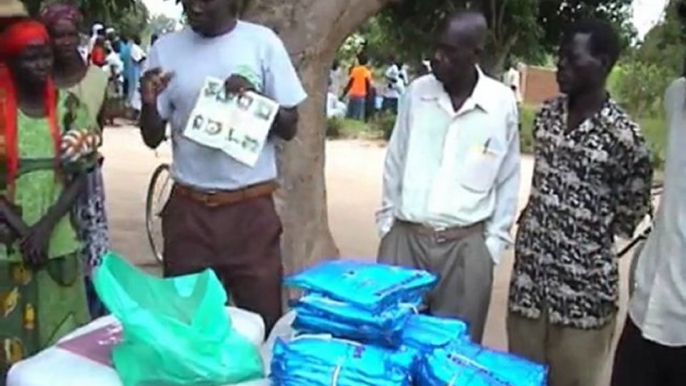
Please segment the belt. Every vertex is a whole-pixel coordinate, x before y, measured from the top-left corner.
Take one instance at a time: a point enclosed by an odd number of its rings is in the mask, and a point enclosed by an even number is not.
[[[252,199],[270,195],[276,191],[279,186],[277,182],[273,181],[266,182],[253,185],[241,189],[229,191],[221,191],[205,192],[196,190],[190,187],[177,184],[174,185],[174,191],[193,200],[203,204],[209,207],[216,207],[235,204]]]
[[[467,226],[461,227],[460,226],[445,228],[435,228],[420,224],[396,219],[396,223],[405,227],[419,234],[431,237],[438,243],[443,243],[449,241],[459,241],[475,234],[482,233],[486,230],[483,222],[481,222]]]

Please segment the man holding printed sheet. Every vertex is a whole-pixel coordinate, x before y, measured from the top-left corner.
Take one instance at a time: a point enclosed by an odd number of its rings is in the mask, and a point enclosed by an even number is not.
[[[181,0],[190,27],[161,37],[152,48],[147,62],[148,68],[141,80],[143,105],[140,120],[143,139],[149,147],[157,147],[163,140],[167,123],[171,124],[173,148],[172,176],[176,184],[162,215],[164,243],[164,276],[176,276],[213,268],[224,283],[227,291],[237,306],[259,313],[264,318],[269,331],[282,313],[281,283],[283,272],[280,248],[281,223],[275,210],[272,194],[276,189],[277,173],[273,135],[289,140],[295,137],[298,117],[296,107],[307,97],[283,43],[275,33],[266,27],[238,20],[236,16],[236,0]],[[274,121],[263,147],[256,146],[254,160],[247,162],[222,144],[208,146],[190,139],[187,126],[194,123],[202,91],[217,79],[224,82],[225,91],[235,99],[238,107],[252,111],[251,92],[265,96],[282,106],[275,112],[268,111]],[[244,137],[239,141],[248,147]]]

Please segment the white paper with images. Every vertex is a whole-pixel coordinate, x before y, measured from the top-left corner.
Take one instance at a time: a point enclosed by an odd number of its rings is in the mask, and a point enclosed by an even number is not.
[[[248,166],[254,166],[265,144],[268,134],[277,114],[279,106],[276,102],[250,91],[242,95],[228,95],[224,90],[224,81],[218,78],[208,77],[200,93],[184,130],[184,136],[204,146],[221,150],[236,160]]]

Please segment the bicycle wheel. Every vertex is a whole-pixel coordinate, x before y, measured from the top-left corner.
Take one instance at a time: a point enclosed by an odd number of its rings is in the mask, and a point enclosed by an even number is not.
[[[161,222],[161,213],[170,195],[173,183],[169,171],[171,167],[167,164],[161,164],[156,168],[151,177],[147,192],[146,201],[146,229],[150,246],[157,261],[161,263],[163,260],[163,240]]]

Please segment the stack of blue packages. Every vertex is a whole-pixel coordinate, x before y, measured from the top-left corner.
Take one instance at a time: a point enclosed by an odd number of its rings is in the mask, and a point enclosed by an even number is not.
[[[331,299],[317,293],[308,293],[293,305],[298,315],[293,323],[293,329],[308,334],[328,333],[338,337],[393,347],[400,347],[404,328],[414,313],[415,305],[404,303],[376,313],[370,312],[344,302]]]
[[[545,386],[547,373],[546,367],[509,354],[486,349],[475,344],[462,342],[451,346],[445,349],[439,349],[426,356],[420,366],[419,382],[420,386],[435,386],[449,384],[453,386]]]
[[[322,263],[304,272],[286,279],[286,285],[304,290],[305,294],[292,305],[297,315],[293,327],[300,332],[309,333],[325,333],[338,337],[379,344],[392,347],[399,347],[402,342],[402,331],[407,321],[414,313],[414,309],[421,304],[424,295],[436,282],[436,276],[427,272],[348,260],[336,260]]]
[[[285,285],[303,289],[309,292],[316,292],[333,299],[349,303],[363,309],[373,311],[385,309],[400,303],[411,303],[421,299],[424,294],[436,284],[437,277],[429,272],[351,260],[333,260],[323,262],[299,274],[286,278]]]
[[[475,365],[487,369],[494,377],[503,381],[507,386],[546,386],[547,371],[545,366],[532,362],[520,357],[511,354],[487,349],[474,343],[458,344],[450,347],[450,352],[453,357],[465,358],[465,360],[470,361]]]
[[[414,352],[399,350],[394,351],[349,341],[341,340],[324,336],[311,336],[303,335],[286,344],[282,341],[277,341],[271,365],[271,378],[274,385],[285,386],[328,386],[332,385],[345,386],[411,386],[410,374],[412,365],[415,361]]]
[[[435,317],[426,315],[417,314],[411,316],[405,325],[402,335],[402,344],[406,347],[417,350],[421,353],[429,353],[436,349],[469,342],[468,328],[466,323],[460,320]]]
[[[472,364],[459,359],[451,358],[448,352],[444,350],[437,350],[424,357],[420,365],[416,379],[416,386],[511,386],[492,377],[488,371]]]

